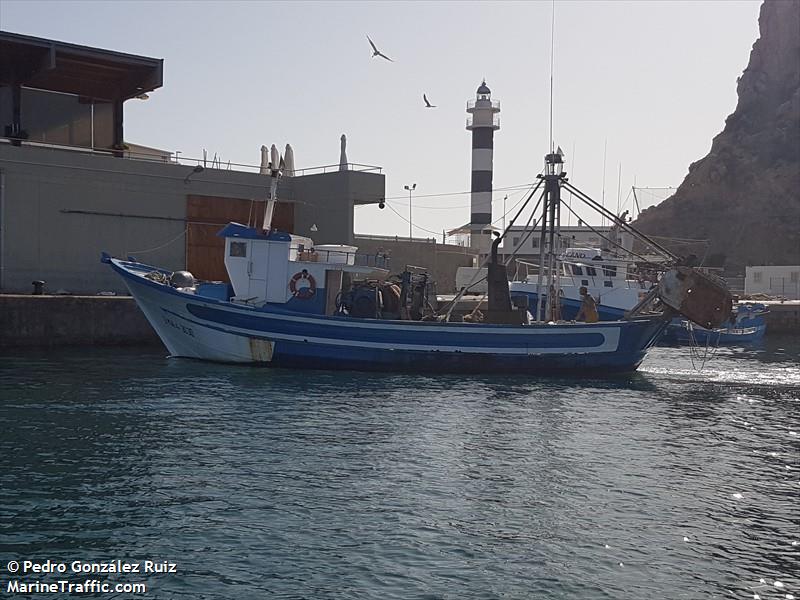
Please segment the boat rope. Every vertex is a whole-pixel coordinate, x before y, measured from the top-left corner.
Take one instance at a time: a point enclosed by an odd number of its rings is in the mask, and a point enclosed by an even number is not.
[[[698,372],[702,371],[708,361],[714,358],[718,350],[721,336],[721,332],[717,330],[715,343],[711,347],[711,342],[714,332],[710,330],[706,338],[706,344],[701,354],[700,346],[697,342],[694,331],[694,324],[687,320],[687,327],[689,334],[689,345],[690,357],[693,369]],[[699,362],[699,368],[697,365]]]
[[[142,250],[137,250],[125,252],[125,254],[129,254],[133,255],[140,254],[145,254],[159,250],[173,243],[183,236],[187,234],[188,230],[188,225],[182,232],[167,242],[163,244],[153,248]]]

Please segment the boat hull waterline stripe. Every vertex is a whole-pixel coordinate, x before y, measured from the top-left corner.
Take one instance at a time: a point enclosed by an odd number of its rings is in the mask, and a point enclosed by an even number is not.
[[[232,329],[225,329],[212,326],[206,322],[197,321],[163,308],[164,312],[198,326],[202,326],[226,333],[251,337],[257,337],[273,341],[283,341],[304,342],[332,346],[346,346],[392,350],[427,351],[462,353],[523,355],[532,354],[571,354],[609,352],[616,351],[618,344],[618,332],[612,331],[595,335],[601,338],[602,343],[591,346],[557,347],[531,347],[527,346],[514,348],[503,347],[412,344],[392,342],[374,342],[363,340],[350,340],[335,338],[319,337],[303,334],[278,333],[266,327],[261,327],[256,331],[263,332],[263,335],[253,336],[253,329],[243,328],[228,324]],[[214,321],[215,323],[224,324],[224,322]]]

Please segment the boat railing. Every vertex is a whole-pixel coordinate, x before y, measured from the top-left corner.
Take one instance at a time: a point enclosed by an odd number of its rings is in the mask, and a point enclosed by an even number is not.
[[[614,276],[609,275],[604,271],[603,264],[590,264],[584,263],[573,263],[586,266],[595,270],[596,275],[577,275],[567,272],[560,275],[561,284],[566,281],[570,282],[572,286],[578,287],[583,286],[589,286],[598,288],[648,290],[654,283],[645,279],[627,280],[627,272],[618,268]],[[525,279],[526,283],[536,283],[531,278],[538,278],[539,264],[517,259],[517,264],[525,267],[527,271]],[[515,274],[515,279],[519,278]],[[608,281],[612,285],[607,285]]]
[[[384,269],[389,269],[390,259],[386,254],[378,254],[356,253],[354,256],[354,266],[370,267]]]
[[[292,245],[290,248],[290,260],[300,262],[321,262],[331,264],[340,264],[354,266],[388,269],[390,262],[390,257],[386,254],[382,252],[377,252],[373,254],[346,250],[339,250],[320,248],[306,248],[302,245]]]
[[[730,328],[721,327],[712,331],[715,332],[736,335],[752,335],[758,333],[758,327],[750,327],[738,328],[728,327]],[[693,331],[697,329],[703,329],[689,320],[682,320],[681,323],[682,327],[688,331]]]
[[[572,285],[576,287],[583,286],[589,286],[599,288],[648,290],[653,284],[647,281],[633,280],[625,279],[617,277],[612,277],[585,275],[573,275],[562,275],[562,281],[567,280],[571,281]],[[611,285],[607,285],[610,281]]]
[[[647,290],[654,284],[652,282],[608,277],[585,275],[584,276],[566,275],[562,274],[560,278],[562,286],[565,281],[576,287],[585,286],[589,287],[615,289],[624,289]],[[531,278],[538,277],[538,273],[527,275],[526,282],[532,283]],[[612,285],[606,285],[609,281]]]

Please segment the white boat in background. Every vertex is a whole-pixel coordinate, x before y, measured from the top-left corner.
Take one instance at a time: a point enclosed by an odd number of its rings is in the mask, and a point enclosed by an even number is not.
[[[611,321],[624,318],[624,313],[638,304],[657,283],[640,276],[632,277],[629,272],[630,260],[611,255],[598,248],[568,248],[558,258],[558,291],[561,301],[561,318],[568,320],[574,319],[581,306],[582,300],[579,289],[586,286],[588,292],[596,301],[600,321]],[[510,290],[512,297],[525,296],[529,306],[535,307],[539,299],[538,274],[527,276],[524,280],[510,282]],[[545,303],[547,295],[545,290],[541,298]]]

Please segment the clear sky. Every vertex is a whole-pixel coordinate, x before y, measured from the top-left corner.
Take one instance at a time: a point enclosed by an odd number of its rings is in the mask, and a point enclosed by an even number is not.
[[[551,2],[137,2],[0,0],[0,29],[165,59],[164,87],[150,94],[150,100],[126,102],[126,141],[201,157],[203,148],[227,161],[258,165],[260,145],[294,146],[297,168],[338,163],[340,134],[347,134],[349,161],[383,166],[389,208],[363,207],[356,209],[356,232],[408,235],[408,200],[403,185],[417,183],[412,204],[414,235],[425,236],[469,222],[469,193],[470,179],[471,138],[465,127],[465,106],[484,77],[501,107],[501,130],[495,133],[494,188],[505,188],[533,182],[549,146]],[[642,187],[678,186],[692,163],[705,155],[736,104],[736,79],[747,65],[749,52],[758,35],[759,1],[667,2],[555,1],[554,141],[564,150],[572,183],[599,200],[603,195],[605,153],[605,204],[616,209],[619,188],[624,202],[633,183]],[[501,221],[505,194],[509,211],[522,194],[521,190],[495,191],[493,219]],[[370,57],[367,33],[394,63]],[[600,221],[588,209],[578,211],[593,224]],[[439,108],[423,109],[422,92]],[[641,194],[648,205],[665,193]]]

